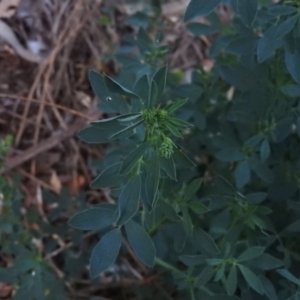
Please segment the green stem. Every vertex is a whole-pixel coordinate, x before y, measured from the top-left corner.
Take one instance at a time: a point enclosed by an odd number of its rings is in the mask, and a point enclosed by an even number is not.
[[[149,235],[153,235],[166,220],[167,219],[166,217],[162,217],[158,222],[154,224],[154,225],[148,232]]]
[[[156,257],[155,259],[155,263],[173,272],[182,274],[183,275],[186,277],[188,277],[188,275],[187,275],[183,272],[173,266],[162,260]]]
[[[194,289],[191,285],[190,288],[190,290],[191,300],[196,300],[195,295]]]
[[[186,274],[180,270],[166,262],[156,257],[155,259],[155,263],[165,268],[166,269],[176,273],[178,273],[184,276],[187,280],[191,280],[190,279],[189,275]],[[203,286],[202,285],[199,289],[203,291],[208,295],[210,296],[214,296],[216,294],[212,292],[212,291],[207,288]],[[194,290],[192,286],[190,286],[191,300],[195,300],[195,295]]]

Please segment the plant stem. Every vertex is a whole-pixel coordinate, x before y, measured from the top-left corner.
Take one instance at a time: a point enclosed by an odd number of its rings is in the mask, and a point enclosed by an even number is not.
[[[155,259],[155,263],[173,272],[182,274],[187,280],[191,280],[190,279],[189,275],[186,274],[180,270],[166,262],[156,257]],[[206,294],[210,296],[214,296],[216,294],[212,292],[212,291],[207,288],[203,286],[202,286],[198,288],[206,293]],[[195,300],[195,296],[194,289],[192,286],[190,286],[191,300]]]
[[[196,300],[195,295],[194,289],[191,285],[190,288],[191,300]]]

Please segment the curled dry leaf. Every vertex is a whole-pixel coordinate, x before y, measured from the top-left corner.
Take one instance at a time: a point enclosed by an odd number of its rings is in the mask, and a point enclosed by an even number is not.
[[[12,17],[15,13],[20,3],[20,0],[0,0],[0,18],[8,18]]]

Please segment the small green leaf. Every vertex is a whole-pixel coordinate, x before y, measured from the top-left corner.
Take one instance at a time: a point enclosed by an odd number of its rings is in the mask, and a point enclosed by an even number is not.
[[[258,257],[263,254],[264,250],[265,252],[265,247],[255,246],[250,248],[249,248],[241,254],[239,256],[237,259],[238,263],[250,260]]]
[[[291,75],[295,81],[299,84],[300,84],[300,74],[299,70],[300,66],[300,52],[296,51],[293,54],[288,52],[289,51],[285,51],[285,63],[288,70]]]
[[[150,147],[150,143],[148,142],[146,142],[140,145],[131,152],[129,154],[124,160],[120,168],[119,174],[128,174],[133,168],[140,159],[149,148]]]
[[[170,158],[168,158],[160,157],[160,164],[162,168],[171,179],[177,181],[176,174],[176,169],[174,161],[172,157]]]
[[[271,281],[268,279],[262,276],[260,276],[260,279],[262,283],[265,293],[269,299],[270,300],[278,300],[277,293]]]
[[[153,81],[156,83],[157,87],[157,94],[156,96],[157,100],[160,100],[162,96],[166,86],[166,80],[167,78],[168,66],[166,65],[157,70],[153,77]],[[153,101],[152,103],[154,103]]]
[[[224,162],[239,161],[245,158],[244,157],[244,156],[238,149],[234,148],[225,148],[221,150],[216,154],[216,157],[220,160]]]
[[[238,11],[241,17],[242,22],[247,26],[250,28],[253,23],[257,14],[258,4],[258,0],[238,0]]]
[[[225,264],[222,264],[218,269],[216,274],[214,278],[214,282],[218,282],[219,281],[224,277],[225,269]]]
[[[98,230],[102,229],[111,225],[116,221],[115,212],[115,211],[110,209],[104,208],[98,208],[94,207],[96,208],[91,208],[78,213],[71,217],[68,222],[69,225],[75,228],[83,230]]]
[[[115,80],[105,75],[104,76],[104,80],[106,85],[111,92],[118,94],[135,98],[139,98],[138,97],[134,92],[127,89],[127,88],[123,86]]]
[[[195,212],[197,214],[201,214],[199,215],[204,214],[211,210],[206,206],[200,202],[198,201],[189,201],[188,204],[189,208]]]
[[[205,263],[205,256],[201,255],[182,255],[178,257],[186,266],[191,267],[203,264]]]
[[[248,194],[245,196],[247,200],[250,204],[258,204],[264,201],[267,197],[267,193],[261,192],[256,192],[258,193],[254,193]]]
[[[154,153],[152,157],[148,163],[149,164],[148,166],[146,180],[145,184],[147,200],[151,207],[154,208],[158,195],[158,190],[160,178],[160,170],[159,157]]]
[[[202,229],[199,229],[194,231],[194,239],[197,239],[200,245],[208,252],[214,254],[219,254],[220,252],[217,246],[211,236]]]
[[[193,127],[194,125],[183,120],[176,118],[171,118],[173,117],[169,118],[168,117],[168,122],[172,124],[174,126],[178,128],[178,130],[180,130],[185,129],[189,127]]]
[[[286,35],[293,29],[298,19],[298,15],[291,17],[287,19],[281,23],[277,26],[276,34],[276,38],[279,39],[283,38]]]
[[[235,180],[237,189],[241,189],[242,188],[247,184],[248,184],[251,178],[251,172],[248,161],[246,160],[241,162],[240,162],[236,169],[234,173],[235,175]]]
[[[184,105],[188,100],[189,99],[182,99],[184,100],[179,100],[170,104],[165,107],[165,109],[169,114],[175,111]]]
[[[172,124],[168,122],[165,122],[164,125],[170,132],[170,133],[176,137],[182,138],[182,136],[176,127]]]
[[[141,118],[142,120],[142,115],[139,113],[132,113],[134,114],[123,115],[118,118],[118,122],[123,125],[124,124],[129,123],[135,121],[140,121]]]
[[[118,217],[117,225],[121,225],[125,223],[133,217],[137,212],[139,204],[141,192],[141,179],[139,175],[135,175],[137,176],[132,177],[127,184],[121,193],[121,194],[118,201],[119,207],[119,219]]]
[[[192,196],[196,194],[200,187],[202,182],[202,178],[198,178],[196,179],[195,179],[186,187],[184,197],[187,200],[189,200]]]
[[[197,36],[206,35],[204,36],[213,34],[217,32],[217,29],[213,27],[202,23],[194,22],[195,23],[191,23],[187,24],[186,28],[193,34]]]
[[[300,280],[294,276],[294,275],[287,270],[285,269],[280,269],[276,270],[278,273],[287,279],[291,282],[299,286],[300,286]]]
[[[189,4],[188,5],[184,18],[184,22],[187,22],[193,19],[198,16],[205,16],[211,13],[222,1],[223,0],[208,0],[210,1],[204,0],[191,0]]]
[[[155,81],[152,81],[151,86],[151,91],[149,95],[148,105],[146,105],[146,107],[150,107],[154,106],[154,105],[157,101],[158,91],[158,87]]]
[[[132,133],[132,129],[136,128],[139,125],[143,123],[143,120],[141,120],[127,127],[122,130],[118,131],[120,132],[115,133],[108,138],[113,139],[111,138],[115,139],[123,138],[127,137],[128,132],[129,134]]]
[[[134,93],[138,95],[143,101],[144,103],[148,101],[148,99],[150,92],[150,87],[149,78],[147,74],[145,74],[137,81],[134,87]]]
[[[195,165],[183,152],[179,150],[175,150],[173,155],[174,161],[175,159],[175,164],[180,167],[187,168],[191,168],[195,167]]]
[[[93,250],[90,260],[90,274],[91,278],[95,278],[101,273],[105,271],[114,264],[115,261],[120,250],[121,243],[122,239],[122,236],[119,228],[116,228],[107,233],[97,244]]]
[[[94,179],[90,185],[90,187],[94,189],[98,189],[110,187],[116,185],[122,180],[124,176],[118,174],[120,169],[121,163],[117,163],[108,167],[102,171],[100,175]]]
[[[214,272],[214,268],[208,265],[208,266],[205,267],[197,277],[195,281],[194,286],[198,288],[205,285],[206,284],[212,279]]]
[[[222,264],[224,261],[224,259],[206,259],[207,264],[211,266],[216,266]]]
[[[233,265],[230,270],[226,283],[226,288],[228,295],[233,296],[236,290],[237,286],[237,274],[236,267],[237,266]]]
[[[261,145],[260,149],[260,153],[261,161],[264,162],[269,158],[271,152],[270,145],[269,141],[266,139],[265,138]]]
[[[108,90],[108,89],[104,81],[104,77],[100,74],[99,73],[92,70],[89,73],[89,80],[93,91],[101,102],[111,109],[116,112],[126,113],[130,110],[129,109],[127,102],[124,100],[122,96],[115,94]]]
[[[262,295],[264,294],[264,289],[262,285],[262,283],[259,277],[253,273],[250,269],[243,265],[238,265],[241,272],[244,278],[251,288],[255,290],[257,292]]]
[[[172,221],[176,222],[180,220],[178,215],[174,209],[171,205],[163,201],[162,200],[159,204],[159,206],[162,211],[167,218]]]
[[[77,137],[81,140],[87,143],[98,144],[107,143],[109,142],[109,138],[115,131],[115,129],[111,130],[103,130],[103,129],[92,126],[89,126],[82,129],[77,133]],[[119,129],[118,127],[117,130],[120,130],[122,128],[121,125]]]
[[[153,243],[152,240],[145,230],[139,225],[131,220],[125,226],[126,233],[129,243],[131,246],[134,252],[137,256],[143,263],[149,267],[153,267],[154,263],[155,255],[156,251]]]
[[[290,84],[292,85],[288,85],[284,86],[280,89],[282,93],[288,96],[293,97],[300,97],[300,85],[296,85]]]

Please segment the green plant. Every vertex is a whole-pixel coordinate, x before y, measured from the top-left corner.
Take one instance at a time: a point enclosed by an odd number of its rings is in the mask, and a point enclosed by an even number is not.
[[[165,63],[166,49],[157,36],[153,40],[141,26],[136,38],[128,38],[132,45],[140,49],[136,58],[120,52],[115,58],[123,65],[121,74],[114,79],[91,71],[89,75],[92,88],[100,100],[99,108],[114,116],[94,122],[77,135],[84,141],[90,143],[110,143],[102,172],[91,184],[92,188],[109,188],[117,204],[102,204],[79,213],[70,219],[69,224],[83,230],[105,230],[90,259],[90,276],[95,277],[109,268],[116,259],[125,236],[138,258],[149,267],[157,266],[169,270],[179,299],[248,299],[293,300],[300,299],[299,261],[300,227],[299,186],[300,162],[299,157],[300,117],[299,102],[300,96],[300,7],[298,1],[274,1],[242,0],[233,1],[209,0],[191,0],[185,15],[188,30],[196,35],[220,33],[209,50],[216,62],[211,74],[206,73],[197,65],[190,83],[180,84],[175,73],[168,69]],[[231,7],[235,13],[231,27],[221,25],[213,10],[222,2]],[[190,21],[196,17],[207,15],[208,25]],[[148,30],[156,32],[149,22]]]

